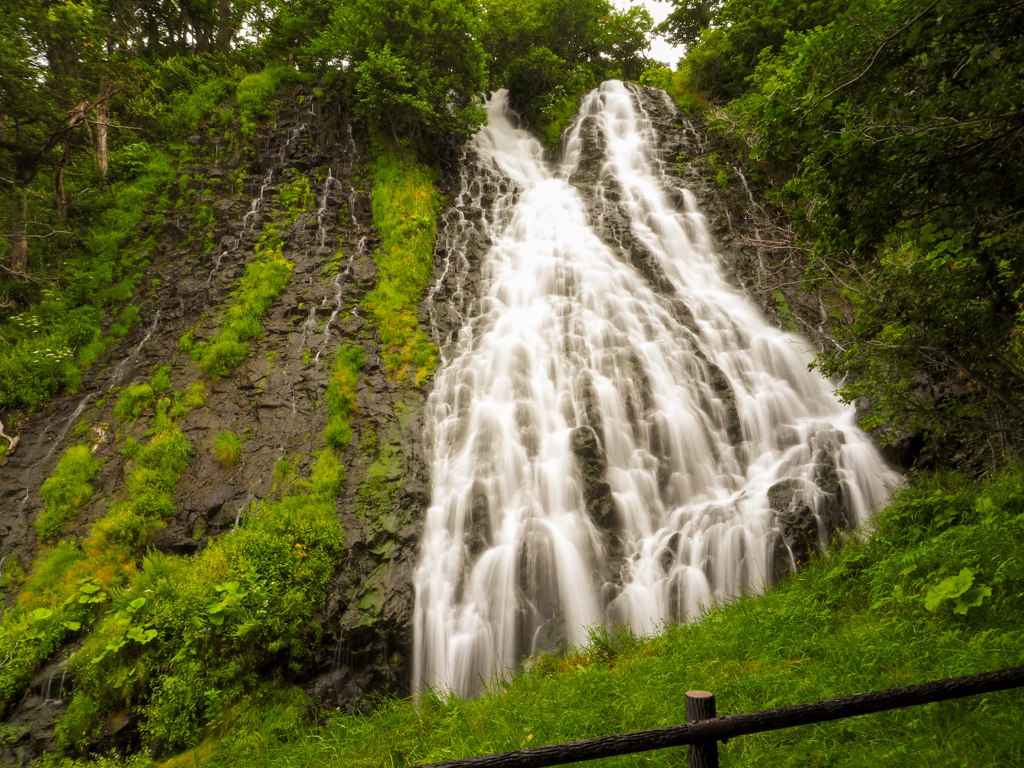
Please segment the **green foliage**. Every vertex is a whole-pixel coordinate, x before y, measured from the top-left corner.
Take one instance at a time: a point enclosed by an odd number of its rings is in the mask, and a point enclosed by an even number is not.
[[[151,386],[154,393],[160,393],[171,389],[170,375],[172,368],[171,366],[161,366],[151,381]]]
[[[413,369],[417,385],[433,370],[437,361],[437,349],[428,339],[426,332],[418,327],[417,306],[430,279],[433,267],[433,251],[436,238],[436,222],[439,200],[430,171],[421,165],[385,153],[375,164],[373,172],[375,183],[372,195],[374,224],[381,233],[381,245],[373,254],[379,272],[376,287],[364,298],[363,305],[371,314],[384,350],[384,360],[389,376],[400,381]]]
[[[683,59],[675,71],[662,67],[648,69],[641,76],[639,80],[640,84],[659,88],[667,92],[677,104],[691,111],[700,112],[707,108],[707,101],[700,93],[694,84],[690,75],[690,66],[687,59]]]
[[[229,430],[222,430],[218,434],[214,441],[213,447],[216,458],[225,468],[229,468],[233,467],[241,456],[241,442],[237,434]]]
[[[166,425],[155,434],[147,445],[138,452],[135,459],[135,468],[127,482],[128,498],[111,504],[106,516],[94,525],[85,545],[88,551],[100,553],[120,550],[127,554],[146,544],[152,535],[164,525],[163,520],[174,513],[172,494],[181,474],[191,461],[193,450],[190,443],[177,427]]]
[[[671,42],[687,46],[685,60],[688,79],[705,97],[718,101],[734,98],[747,91],[745,80],[752,75],[761,59],[779,51],[790,33],[813,30],[816,26],[829,23],[850,4],[844,0],[674,0],[675,9],[658,28]]]
[[[236,87],[236,96],[241,114],[241,131],[246,140],[251,141],[257,124],[269,116],[273,96],[289,68],[278,65],[268,67],[260,72],[247,75],[240,80]]]
[[[128,436],[125,441],[125,443],[121,450],[121,455],[127,459],[135,459],[143,448],[134,436]]]
[[[838,347],[818,360],[825,374],[846,377],[841,392],[846,399],[868,398],[871,406],[863,424],[870,428],[887,425],[890,435],[919,431],[952,456],[965,439],[989,445],[990,456],[1006,449],[1004,436],[1024,433],[1024,364],[1022,294],[1024,226],[1019,214],[1024,185],[1012,139],[1020,125],[1018,105],[1024,88],[1016,73],[1024,63],[1024,55],[1012,30],[1024,22],[1021,8],[991,1],[969,4],[860,0],[834,23],[790,37],[778,56],[766,58],[751,81],[755,90],[730,106],[731,121],[751,147],[751,158],[789,175],[780,199],[791,208],[800,234],[813,248],[814,278],[841,284],[852,322],[837,327]]]
[[[356,402],[355,387],[365,358],[364,349],[355,345],[347,345],[339,348],[335,355],[332,374],[327,386],[326,395],[329,421],[325,429],[325,439],[328,445],[339,450],[346,450],[352,435],[350,423],[352,417],[356,412]]]
[[[311,614],[326,597],[326,588],[342,550],[343,536],[334,515],[333,496],[343,475],[330,451],[322,454],[306,491],[255,507],[242,528],[208,546],[193,560],[153,553],[145,559],[142,570],[129,587],[118,593],[106,615],[72,662],[76,670],[76,696],[58,728],[58,739],[68,747],[86,738],[91,720],[81,708],[103,711],[135,706],[142,715],[142,729],[147,739],[158,739],[169,749],[196,745],[207,728],[224,732],[255,703],[255,672],[273,667],[284,672],[300,668],[321,629]]]
[[[980,606],[984,599],[992,595],[992,588],[985,586],[971,588],[974,583],[974,573],[968,568],[962,568],[959,574],[948,578],[929,588],[924,603],[926,609],[935,612],[945,600],[956,600],[952,612],[962,615],[967,613],[970,608]]]
[[[6,713],[32,679],[37,669],[56,649],[65,638],[92,620],[95,608],[106,599],[106,594],[94,580],[75,571],[86,560],[81,550],[68,542],[60,542],[37,558],[14,607],[4,613],[0,622],[0,716]]]
[[[115,415],[125,420],[134,422],[154,403],[155,397],[153,386],[143,383],[130,385],[124,389],[119,397],[114,410]]]
[[[483,44],[491,60],[491,73],[495,83],[508,88],[514,104],[550,145],[554,145],[562,131],[577,111],[580,97],[602,80],[611,78],[638,79],[649,64],[641,53],[647,46],[653,20],[641,4],[626,10],[617,10],[606,0],[578,0],[570,3],[555,0],[487,0],[482,33]]]
[[[462,142],[483,122],[486,115],[476,100],[485,87],[485,55],[479,39],[479,6],[471,0],[355,0],[335,5],[329,27],[311,48],[323,67],[336,60],[347,60],[354,85],[354,110],[379,130],[391,134],[396,141],[427,139],[421,146],[428,150],[437,142]]]
[[[172,494],[182,472],[191,461],[192,447],[187,439],[173,424],[167,412],[169,398],[158,403],[151,440],[143,448],[134,437],[128,437],[122,453],[134,462],[124,496],[111,504],[106,516],[94,524],[81,547],[62,541],[37,558],[13,609],[3,614],[0,630],[0,715],[4,713],[42,665],[67,637],[87,626],[106,605],[109,593],[123,585],[134,572],[135,553],[149,542],[149,537],[164,524],[162,519],[174,513]],[[40,517],[41,538],[50,538],[66,516],[93,494],[88,482],[98,466],[85,445],[69,449],[41,490],[48,507]],[[81,746],[98,722],[89,699],[84,698],[72,718],[77,724],[74,745]],[[196,382],[185,399],[199,397],[201,406],[202,382]]]
[[[93,497],[93,489],[90,481],[100,466],[99,462],[92,457],[89,447],[85,445],[69,447],[59,462],[53,474],[42,484],[40,495],[46,504],[35,524],[40,540],[49,542],[53,540],[64,523],[74,518],[82,508]]]

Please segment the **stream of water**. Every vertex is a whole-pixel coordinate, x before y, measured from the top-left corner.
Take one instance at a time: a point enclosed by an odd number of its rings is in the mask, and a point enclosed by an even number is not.
[[[541,145],[518,125],[500,91],[488,102],[489,123],[474,139],[459,204],[480,209],[473,235],[491,239],[481,265],[480,299],[451,344],[428,404],[427,434],[433,486],[416,577],[414,689],[437,686],[471,696],[489,679],[511,672],[529,655],[587,642],[589,629],[604,622],[626,624],[647,635],[670,621],[685,621],[716,600],[763,589],[787,554],[769,500],[773,488],[815,512],[824,541],[826,524],[857,525],[885,500],[897,479],[824,378],[807,368],[813,357],[808,342],[769,325],[752,303],[725,281],[704,219],[688,192],[684,211],[671,206],[653,135],[634,91],[612,81],[587,96],[560,165],[547,163]],[[581,160],[584,118],[596,125],[605,157],[594,199],[627,214],[632,234],[654,257],[674,290],[658,290],[599,236],[595,210],[569,181]]]

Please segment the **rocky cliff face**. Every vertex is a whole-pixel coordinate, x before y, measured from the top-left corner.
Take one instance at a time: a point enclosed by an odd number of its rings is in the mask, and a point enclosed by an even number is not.
[[[344,343],[362,346],[366,358],[356,386],[357,407],[350,444],[341,454],[348,478],[336,508],[346,534],[346,556],[339,565],[330,601],[318,611],[324,639],[300,678],[313,698],[330,707],[355,707],[367,691],[408,692],[412,596],[410,571],[429,487],[419,439],[424,388],[386,377],[378,337],[359,306],[376,281],[368,162],[340,109],[299,89],[277,103],[275,118],[256,131],[251,147],[230,153],[203,136],[191,136],[189,159],[169,191],[172,207],[146,220],[155,245],[131,303],[140,308],[140,323],[84,375],[80,393],[59,399],[41,413],[5,415],[4,424],[22,437],[16,452],[4,458],[0,479],[0,559],[28,571],[40,547],[34,523],[44,505],[39,490],[68,446],[85,443],[103,466],[93,479],[94,497],[60,536],[80,539],[124,490],[130,459],[121,453],[129,438],[143,439],[155,416],[150,408],[134,423],[113,413],[121,388],[150,380],[161,366],[170,366],[169,383],[173,390],[185,390],[197,379],[205,382],[205,403],[177,424],[194,448],[194,458],[174,492],[175,513],[153,539],[152,547],[188,557],[238,525],[252,502],[281,495],[295,479],[309,476],[314,453],[324,448],[325,394],[335,348]],[[265,224],[287,208],[291,211],[281,236],[284,257],[295,264],[290,280],[262,319],[263,333],[247,358],[224,379],[205,378],[188,352],[214,337]],[[72,642],[43,667],[8,723],[12,736],[0,762],[20,762],[53,748],[53,725],[74,689],[63,658],[76,650]],[[217,460],[211,444],[222,429],[241,435],[241,456],[230,469]],[[105,726],[104,745],[130,742],[134,735],[132,718]],[[12,604],[17,584],[5,597]]]

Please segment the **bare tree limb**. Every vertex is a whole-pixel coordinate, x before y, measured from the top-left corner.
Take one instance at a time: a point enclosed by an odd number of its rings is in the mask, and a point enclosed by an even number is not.
[[[6,455],[9,455],[13,453],[20,440],[20,436],[13,436],[6,434],[2,420],[0,420],[0,438],[4,438],[8,440],[9,444],[6,451]]]

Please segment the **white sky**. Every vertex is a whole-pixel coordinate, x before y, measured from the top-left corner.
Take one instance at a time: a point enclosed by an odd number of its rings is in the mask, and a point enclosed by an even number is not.
[[[611,0],[612,4],[619,9],[625,10],[635,3],[645,6],[657,25],[664,20],[675,6],[670,2],[659,2],[655,0]],[[675,69],[678,60],[683,54],[683,48],[679,46],[671,46],[661,38],[654,38],[649,54],[650,58],[667,63],[671,68]]]

